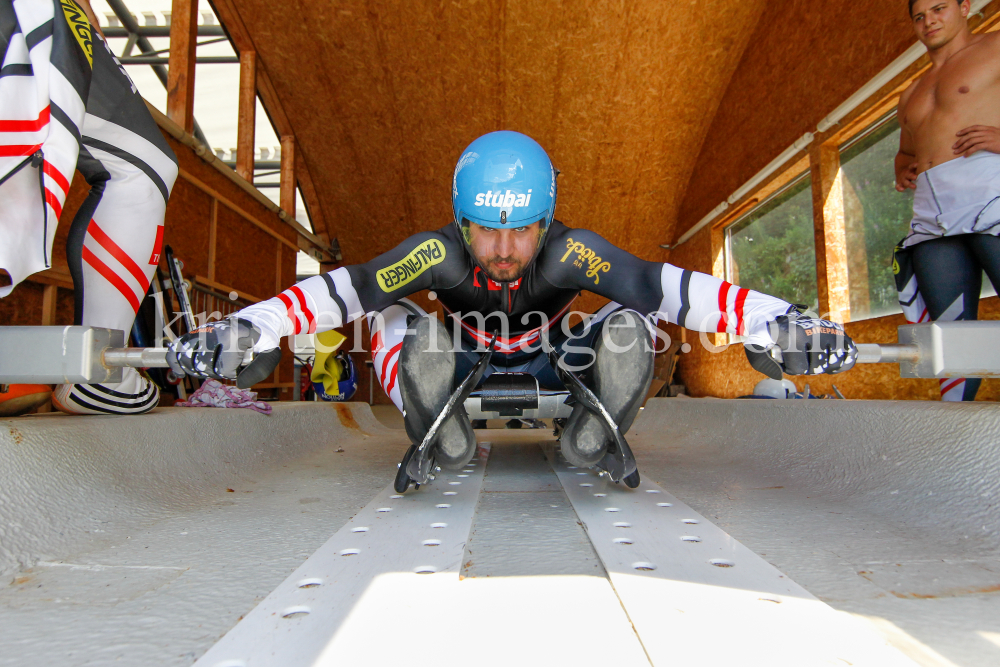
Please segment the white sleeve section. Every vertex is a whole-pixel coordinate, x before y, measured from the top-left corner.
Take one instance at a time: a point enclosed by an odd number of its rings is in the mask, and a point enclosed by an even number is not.
[[[745,323],[745,332],[739,334],[745,336],[744,344],[753,344],[761,346],[771,346],[774,342],[767,329],[767,324],[779,316],[788,312],[792,304],[771,296],[750,290],[745,303],[743,314],[743,319]]]
[[[234,315],[252,322],[261,332],[261,337],[254,347],[255,352],[270,350],[278,346],[281,338],[298,333],[322,332],[340,327],[363,314],[358,296],[350,281],[350,276],[345,268],[339,268],[329,274],[311,277],[287,289],[278,296],[243,309]],[[347,313],[346,319],[341,306],[331,292],[328,280],[332,280],[336,294],[342,301]]]
[[[683,270],[671,264],[663,263],[661,273],[661,289],[663,296],[659,308],[659,319],[663,319],[671,323],[683,325],[683,323],[678,321],[678,316],[681,310],[681,293],[680,288],[682,280]]]
[[[352,321],[365,314],[360,302],[360,299],[351,281],[350,274],[344,266],[329,273],[329,275],[333,278],[337,293],[341,296],[347,308],[347,313],[345,313],[346,322]]]
[[[313,332],[318,333],[341,327],[345,322],[339,306],[331,295],[325,278],[321,275],[308,278],[283,292],[292,302],[296,313],[300,313],[300,304],[294,291],[298,289],[305,296],[309,312],[312,316],[313,327],[309,325],[309,316],[304,314],[302,327],[300,333],[306,333]]]
[[[253,348],[255,352],[261,352],[277,348],[282,337],[294,334],[294,324],[288,315],[287,308],[277,296],[265,301],[249,306],[233,314],[232,317],[238,317],[248,320],[261,331],[261,337]]]
[[[791,305],[781,299],[737,286],[703,273],[683,270],[670,264],[664,264],[661,276],[661,285],[663,296],[660,307],[661,317],[692,330],[708,332],[724,332],[745,336],[746,344],[771,345],[773,341],[767,331],[767,324],[776,317],[787,312]]]

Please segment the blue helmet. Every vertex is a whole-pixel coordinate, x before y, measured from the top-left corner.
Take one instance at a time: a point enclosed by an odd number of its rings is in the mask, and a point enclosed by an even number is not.
[[[496,229],[517,228],[540,222],[539,246],[554,216],[557,190],[556,180],[557,172],[544,149],[530,137],[515,131],[497,131],[480,136],[466,148],[456,166],[453,179],[452,198],[455,222],[467,243],[469,222]]]

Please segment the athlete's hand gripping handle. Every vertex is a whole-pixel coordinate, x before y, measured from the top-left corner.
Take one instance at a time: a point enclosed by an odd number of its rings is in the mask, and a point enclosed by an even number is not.
[[[252,362],[240,372],[239,368],[246,353],[261,338],[261,330],[245,319],[235,317],[210,323],[178,338],[169,345],[166,357],[168,364],[175,374],[220,379],[237,379],[238,388],[246,388],[261,381],[270,375],[280,360],[281,350],[277,348],[257,354]]]
[[[794,375],[836,374],[851,369],[857,361],[857,348],[851,338],[847,336],[841,324],[825,320],[804,317],[794,310],[768,323],[768,331],[775,344],[767,347],[749,344],[744,347],[752,367],[774,379],[780,380],[783,373]]]

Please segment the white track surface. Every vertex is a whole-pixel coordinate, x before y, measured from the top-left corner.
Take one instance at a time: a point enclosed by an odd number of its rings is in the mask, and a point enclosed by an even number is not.
[[[493,445],[488,459],[398,499],[388,487],[406,443],[405,433],[380,426],[366,406],[280,405],[270,417],[238,411],[174,409],[134,418],[40,416],[0,421],[0,640],[0,665],[191,665],[324,664],[624,664],[875,664],[958,665],[1000,665],[1000,565],[994,497],[1000,483],[1000,413],[996,407],[913,403],[732,401],[665,399],[651,401],[629,436],[645,483],[630,492],[560,463],[545,431],[480,431]],[[289,660],[263,660],[291,647]],[[452,513],[455,519],[427,520],[435,512]],[[711,558],[730,560],[736,567],[715,567]],[[653,571],[633,570],[636,562],[654,563]],[[415,574],[421,565],[434,565],[434,574]],[[319,579],[320,585],[300,589],[304,579]],[[310,614],[280,615],[307,606]]]

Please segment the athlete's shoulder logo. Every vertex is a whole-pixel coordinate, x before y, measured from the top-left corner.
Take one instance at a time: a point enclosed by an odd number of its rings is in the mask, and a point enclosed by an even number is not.
[[[85,14],[73,0],[60,0],[60,4],[69,27],[84,53],[92,69],[93,66],[93,35],[91,26]]]
[[[567,238],[566,246],[567,250],[560,261],[565,263],[571,254],[575,253],[576,257],[573,261],[574,267],[583,268],[585,264],[588,266],[587,277],[593,277],[595,281],[595,285],[599,284],[599,273],[609,271],[611,267],[609,262],[603,261],[601,257],[596,255],[594,251],[586,247],[584,243]]]
[[[377,272],[377,280],[382,291],[388,293],[396,290],[408,284],[429,268],[441,263],[446,258],[446,249],[443,243],[437,239],[432,239],[413,250],[401,260]]]

